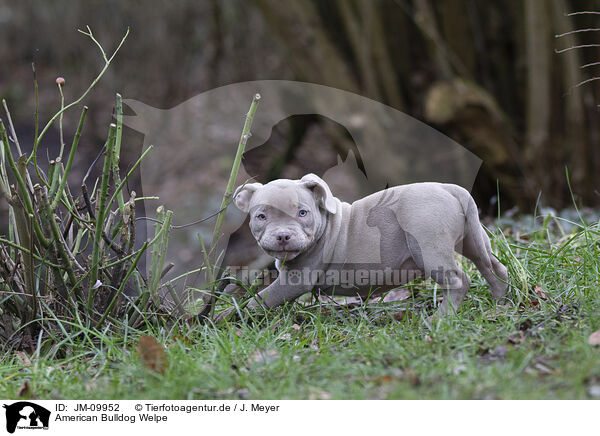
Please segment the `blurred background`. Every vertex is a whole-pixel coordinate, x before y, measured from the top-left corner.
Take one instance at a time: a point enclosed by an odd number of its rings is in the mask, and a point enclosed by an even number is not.
[[[95,46],[76,30],[89,25],[108,52],[112,51],[129,25],[131,34],[108,72],[86,101],[90,109],[81,145],[83,152],[71,177],[77,184],[103,144],[112,113],[115,92],[158,108],[168,109],[208,89],[242,81],[276,79],[311,82],[347,90],[384,103],[425,122],[469,149],[483,161],[472,191],[484,215],[496,214],[500,192],[502,210],[532,212],[538,203],[559,209],[574,204],[596,208],[600,202],[600,158],[599,87],[594,78],[600,75],[600,63],[600,14],[566,15],[575,11],[600,11],[599,0],[507,0],[499,3],[480,0],[373,0],[287,1],[277,0],[67,1],[0,0],[0,95],[7,100],[24,150],[30,150],[32,141],[34,97],[31,65],[34,61],[40,90],[40,118],[44,123],[60,107],[55,77],[64,76],[66,102],[78,98],[103,65]],[[343,128],[319,116],[295,116],[276,126],[267,150],[245,158],[245,163],[270,178],[295,177],[335,164],[336,153],[349,138]],[[138,157],[143,141],[142,134],[127,129],[124,165]],[[58,133],[46,135],[44,146],[50,159],[58,153]],[[65,131],[73,133],[80,112],[74,111],[65,115]],[[568,168],[572,198],[566,174]]]

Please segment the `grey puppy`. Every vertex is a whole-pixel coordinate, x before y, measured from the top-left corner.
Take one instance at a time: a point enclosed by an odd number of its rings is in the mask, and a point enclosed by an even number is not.
[[[475,202],[467,190],[456,185],[437,183],[417,183],[394,187],[375,193],[349,204],[333,196],[327,184],[315,174],[308,174],[299,180],[279,179],[266,184],[252,183],[239,186],[234,195],[235,204],[241,211],[250,213],[250,228],[261,249],[276,259],[277,279],[262,291],[249,304],[249,308],[262,305],[270,309],[316,289],[330,294],[361,296],[373,295],[399,286],[419,276],[434,279],[444,291],[445,298],[436,315],[445,315],[452,310],[456,311],[463,300],[470,285],[470,278],[456,265],[455,250],[473,261],[488,283],[493,297],[498,300],[507,293],[507,270],[492,254],[490,241],[479,221]]]

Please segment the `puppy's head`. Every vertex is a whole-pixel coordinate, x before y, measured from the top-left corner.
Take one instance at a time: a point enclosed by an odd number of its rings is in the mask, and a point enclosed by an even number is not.
[[[257,183],[246,184],[239,187],[234,194],[234,200],[237,207],[244,212],[250,212],[250,227],[253,235],[262,249],[268,254],[280,260],[291,260],[311,247],[322,232],[326,223],[328,213],[335,214],[337,210],[337,203],[325,182],[314,174],[309,174],[298,180],[280,179],[272,181],[264,185]]]

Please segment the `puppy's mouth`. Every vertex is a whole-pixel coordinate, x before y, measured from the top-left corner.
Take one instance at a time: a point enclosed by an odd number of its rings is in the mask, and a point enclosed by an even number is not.
[[[269,255],[275,258],[283,261],[284,260],[288,261],[293,259],[298,256],[301,252],[302,251],[296,250],[273,250],[267,249],[263,247],[263,250]]]

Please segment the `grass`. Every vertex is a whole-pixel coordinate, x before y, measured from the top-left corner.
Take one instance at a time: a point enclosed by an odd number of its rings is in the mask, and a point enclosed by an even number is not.
[[[497,306],[490,298],[485,281],[470,264],[466,265],[474,283],[459,314],[429,327],[425,321],[437,300],[430,283],[410,285],[413,297],[408,301],[341,308],[333,303],[292,304],[263,316],[249,315],[242,321],[218,326],[178,324],[169,329],[126,330],[123,335],[96,333],[97,340],[80,333],[66,348],[65,357],[5,354],[0,367],[0,397],[15,397],[26,380],[34,397],[45,399],[378,399],[594,399],[600,389],[600,348],[587,344],[588,336],[600,327],[600,229],[597,223],[592,225],[572,224],[572,231],[564,233],[565,223],[552,217],[524,232],[519,222],[503,223],[504,232],[496,231],[492,241],[499,258],[508,266],[513,289],[509,305]],[[140,334],[152,334],[166,347],[168,366],[163,375],[145,369],[135,349]]]

